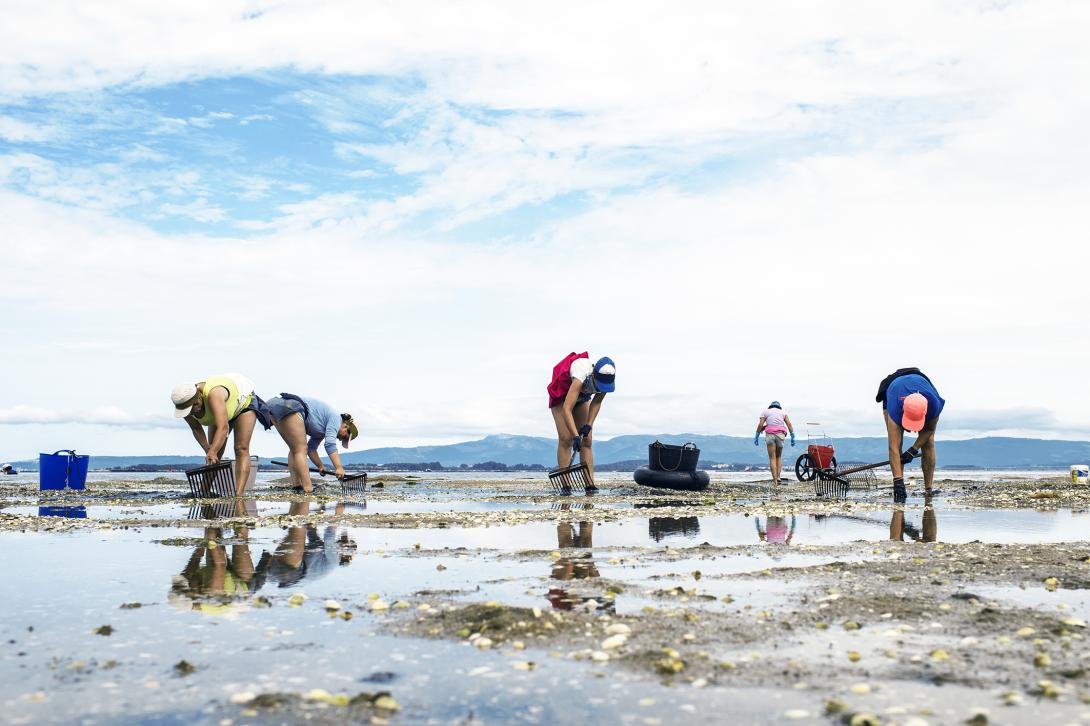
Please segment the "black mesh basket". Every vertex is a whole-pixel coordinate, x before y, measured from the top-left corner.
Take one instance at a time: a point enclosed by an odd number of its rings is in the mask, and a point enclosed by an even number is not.
[[[700,451],[692,442],[687,443],[682,446],[663,444],[657,440],[648,446],[649,468],[656,471],[669,471],[694,472],[698,464]]]
[[[232,461],[227,460],[185,471],[192,497],[197,498],[211,498],[234,497],[236,492],[233,465]]]

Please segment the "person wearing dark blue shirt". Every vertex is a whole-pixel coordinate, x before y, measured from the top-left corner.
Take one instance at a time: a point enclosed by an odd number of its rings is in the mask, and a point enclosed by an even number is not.
[[[894,501],[902,504],[908,496],[904,484],[904,466],[917,457],[921,458],[926,495],[930,495],[936,466],[935,435],[939,418],[945,403],[930,379],[917,368],[902,368],[887,376],[880,384],[876,401],[882,404],[884,422],[886,427],[890,464],[894,479]],[[905,452],[901,451],[905,431],[918,434],[915,441]]]

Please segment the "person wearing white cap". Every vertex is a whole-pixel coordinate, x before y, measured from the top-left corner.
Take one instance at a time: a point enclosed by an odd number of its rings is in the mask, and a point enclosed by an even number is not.
[[[183,383],[174,387],[171,396],[177,418],[184,418],[197,442],[206,453],[206,464],[216,464],[223,456],[229,434],[234,431],[234,438],[236,496],[242,496],[249,475],[250,465],[249,445],[256,423],[260,422],[266,430],[273,425],[264,402],[255,394],[253,382],[240,374],[224,374],[209,377],[196,383]]]
[[[550,408],[558,435],[557,459],[559,468],[569,466],[576,450],[580,452],[581,460],[586,466],[593,482],[592,429],[606,394],[614,391],[616,367],[612,358],[602,357],[592,365],[586,352],[579,354],[572,352],[554,367],[552,379],[547,387]]]

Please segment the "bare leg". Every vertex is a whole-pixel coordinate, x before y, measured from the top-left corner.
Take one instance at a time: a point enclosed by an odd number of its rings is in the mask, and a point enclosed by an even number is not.
[[[246,485],[251,467],[249,446],[257,420],[256,414],[252,411],[246,411],[238,416],[232,423],[234,438],[236,485],[236,496],[240,497],[244,495]]]
[[[594,481],[594,466],[592,445],[593,431],[584,437],[582,446],[580,449],[580,461],[587,466],[589,475],[592,482]],[[575,424],[578,430],[589,421],[589,401],[575,406],[573,410],[573,417]]]
[[[932,499],[929,488],[925,492],[925,506],[922,521],[922,538],[924,542],[935,542],[937,537],[937,524],[935,512],[932,502]]]
[[[775,465],[775,458],[776,456],[774,443],[766,439],[766,446],[769,462],[770,472],[775,483],[778,483],[779,477]]]
[[[307,494],[313,490],[309,469],[307,453],[307,442],[305,424],[302,415],[298,413],[293,413],[285,418],[275,421],[275,427],[289,447],[289,468],[293,485],[302,487]]]
[[[936,418],[927,422],[924,430],[931,434],[922,448],[921,457],[921,464],[924,476],[925,493],[929,495],[932,489],[933,482],[937,459],[936,454],[935,437],[934,433],[937,428],[938,419]]]
[[[557,466],[562,468],[570,465],[572,458],[572,439],[568,430],[564,415],[563,404],[560,404],[550,409],[554,420],[558,436],[557,461]]]

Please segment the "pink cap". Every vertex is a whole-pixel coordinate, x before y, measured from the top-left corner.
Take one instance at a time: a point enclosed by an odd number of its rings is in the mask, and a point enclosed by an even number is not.
[[[920,432],[924,426],[928,409],[928,403],[926,397],[922,394],[917,392],[911,394],[903,399],[903,414],[901,422],[901,426],[906,430],[912,432]]]

